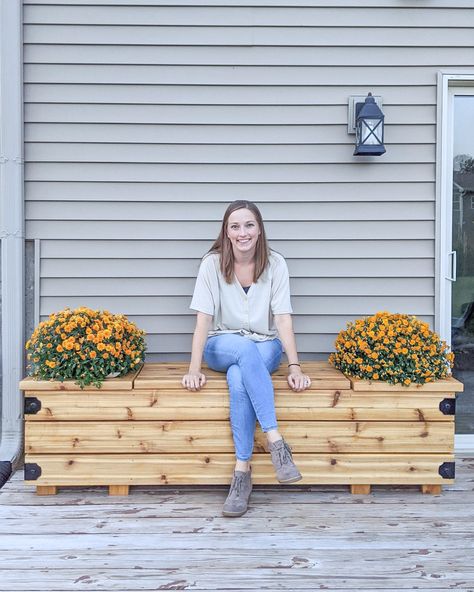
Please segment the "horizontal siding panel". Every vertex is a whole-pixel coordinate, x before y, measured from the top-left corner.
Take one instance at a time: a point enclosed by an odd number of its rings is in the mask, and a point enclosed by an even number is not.
[[[255,66],[215,66],[211,68],[203,66],[101,65],[26,65],[24,67],[24,82],[50,83],[113,84],[142,84],[253,85],[296,85],[323,86],[332,85],[357,86],[365,85],[371,88],[383,85],[436,85],[437,67],[416,66],[368,67],[345,66],[337,67],[300,66],[267,68]]]
[[[186,202],[168,202],[154,203],[137,201],[132,203],[123,202],[114,204],[112,211],[109,202],[67,202],[58,207],[57,202],[27,202],[26,220],[56,220],[151,221],[206,221],[221,222],[228,204],[202,203],[196,211]],[[434,220],[434,202],[411,202],[408,208],[403,202],[372,203],[368,202],[330,202],[314,204],[303,202],[293,202],[290,209],[287,203],[258,204],[266,224],[275,221],[356,221],[427,220]]]
[[[59,294],[66,297],[111,296],[166,296],[171,297],[192,295],[195,282],[195,278],[173,278],[172,282],[167,278],[134,278],[123,277],[119,278],[61,278],[55,279],[41,278],[41,290],[43,297],[52,296]],[[292,296],[330,296],[334,294],[341,296],[405,296],[409,295],[430,297],[434,289],[434,280],[430,278],[366,278],[348,278],[342,277],[332,278],[306,277],[304,278],[291,278],[290,283]]]
[[[106,6],[88,6],[86,11],[80,6],[30,6],[26,5],[24,12],[24,23],[70,24],[81,25],[159,25],[244,26],[298,26],[355,27],[359,26],[386,27],[402,26],[407,27],[474,27],[474,12],[468,8],[427,10],[423,8],[413,8],[407,9],[371,6],[358,8],[347,7],[343,10],[335,10],[331,7],[286,7],[272,6],[268,7],[222,6],[152,6],[116,6],[112,9]]]
[[[140,259],[122,258],[106,259],[98,258],[92,259],[68,258],[48,258],[41,261],[41,278],[139,278],[143,277],[154,278],[195,278],[200,264],[200,259],[189,258],[180,260],[178,264],[175,259]],[[294,278],[321,277],[372,277],[376,278],[387,277],[434,277],[434,259],[409,258],[379,259],[372,258],[356,259],[287,259],[290,276]]]
[[[289,6],[289,0],[139,0],[140,6],[215,6],[265,6],[269,7],[278,6]],[[400,7],[399,2],[395,0],[291,0],[291,6],[295,7],[366,7],[370,8],[377,7]],[[23,0],[23,4],[40,5],[44,6],[53,5],[79,5],[88,6],[97,4],[97,0]],[[472,6],[472,0],[430,0],[430,8],[460,8]],[[137,6],[133,0],[100,0],[100,6],[110,5]],[[404,0],[403,8],[419,8],[419,0]]]
[[[174,334],[160,335],[148,334],[145,339],[147,346],[147,362],[149,359],[149,354],[165,354],[184,353],[189,354],[191,350],[192,334]],[[298,336],[298,351],[302,353],[309,352],[328,351],[333,351],[334,347],[334,342],[338,334],[324,334],[312,335],[302,334]],[[175,355],[173,359],[177,359]]]
[[[81,104],[94,103],[119,104],[198,104],[283,105],[347,105],[347,93],[364,96],[367,92],[367,87],[353,87],[349,89],[339,86],[326,87],[306,86],[299,87],[255,86],[234,87],[224,86],[182,86],[95,84],[86,85],[80,84],[25,84],[24,89],[24,97],[26,103],[77,103]],[[382,86],[372,90],[374,94],[382,96],[385,105],[436,105],[436,86]]]
[[[299,106],[227,105],[113,105],[39,104],[25,104],[25,122],[35,122],[94,123],[92,122],[131,124],[137,123],[206,124],[233,125],[242,123],[260,125],[264,124],[277,125],[286,125],[347,124],[347,106],[339,106],[303,105]],[[384,107],[385,116],[391,125],[424,124],[434,124],[436,120],[436,112],[434,106],[392,106]]]
[[[185,352],[177,352],[171,353],[167,352],[163,353],[155,353],[147,352],[146,361],[149,362],[168,362],[175,363],[178,361],[189,362],[190,358],[190,351]],[[330,351],[326,352],[308,353],[299,352],[299,359],[305,361],[327,360]]]
[[[192,335],[179,334],[157,335],[150,334],[146,338],[147,346],[149,353],[156,353],[191,352],[191,347]],[[334,344],[337,334],[317,334],[315,335],[301,334],[298,337],[298,351],[302,353],[306,352],[331,351],[334,349]]]
[[[153,316],[132,316],[128,319],[135,323],[141,328],[146,327],[147,333],[161,335],[174,334],[192,334],[195,324],[195,317],[189,315],[163,316],[155,315]],[[335,335],[341,330],[346,329],[346,323],[355,321],[358,318],[354,316],[310,315],[296,315],[293,320],[293,325],[296,332],[302,334],[318,333],[323,334],[327,333]],[[430,322],[431,317],[418,317],[423,322]]]
[[[129,316],[129,318],[132,322],[136,323],[138,327],[146,329],[147,333],[154,334],[192,334],[195,324],[195,315],[187,315],[161,316],[159,315],[143,316]],[[296,332],[300,334],[307,334],[316,333],[323,334],[327,333],[336,335],[340,331],[346,328],[347,322],[354,322],[358,317],[354,316],[330,315],[295,315],[293,319],[293,325]],[[430,322],[431,318],[428,316],[422,316],[418,318],[423,322]]]
[[[377,311],[384,310],[401,313],[419,315],[434,315],[434,298],[430,296],[374,296],[369,298],[365,296],[345,296],[333,295],[331,296],[293,296],[292,301],[293,308],[296,315],[341,315],[341,311],[348,315],[360,316],[373,314]],[[114,313],[122,313],[127,315],[169,315],[184,314],[195,315],[189,308],[191,298],[187,296],[177,296],[173,298],[165,296],[134,296],[133,298],[120,296],[94,297],[67,297],[58,295],[51,297],[42,297],[40,315],[48,315],[66,307],[75,308],[82,306],[86,306],[96,309],[107,309]]]
[[[354,46],[348,51],[347,47],[297,47],[289,46],[277,47],[247,47],[225,46],[216,47],[200,46],[179,46],[175,44],[170,45],[128,45],[65,45],[47,44],[35,46],[25,46],[24,51],[24,64],[114,64],[135,65],[203,65],[218,66],[231,64],[242,66],[386,66],[453,66],[472,66],[472,54],[464,48],[451,47],[437,48],[435,52],[432,47],[385,47],[380,51],[373,47],[362,47]],[[333,40],[333,45],[337,45],[337,40]]]
[[[150,183],[142,182],[131,184],[114,182],[32,181],[25,182],[25,196],[28,201],[62,201],[65,208],[68,201],[105,201],[114,203],[140,201],[154,202],[158,204],[168,201],[186,201],[193,210],[193,202],[203,203],[208,202],[221,202],[224,194],[229,203],[236,199],[248,199],[262,204],[266,202],[288,202],[289,194],[294,201],[309,202],[317,204],[327,202],[329,194],[332,202],[342,201],[351,202],[362,200],[378,202],[393,201],[435,201],[434,182],[375,182],[365,185],[350,182],[342,183],[336,181],[329,183],[268,183],[264,184],[216,183]]]
[[[286,126],[278,125],[247,125],[243,123],[239,126],[221,125],[187,125],[183,124],[151,125],[140,124],[128,125],[105,123],[65,123],[49,122],[47,123],[26,123],[25,128],[25,140],[31,142],[87,142],[134,143],[148,143],[159,144],[165,142],[192,144],[301,144],[342,144],[355,139],[347,134],[347,123],[338,125],[326,124],[317,126],[311,125]],[[385,128],[387,137],[392,145],[397,143],[424,144],[435,144],[435,124],[392,125],[387,122]]]
[[[203,255],[210,249],[213,239],[199,240],[186,240],[182,238],[175,240],[117,240],[117,236],[112,240],[80,240],[69,237],[65,240],[41,240],[41,254],[43,258],[53,258],[72,259],[80,257],[89,259],[102,258],[120,259],[124,258],[165,259],[194,259]],[[434,258],[434,239],[419,239],[389,240],[383,239],[362,240],[358,239],[345,240],[344,238],[332,240],[305,240],[290,238],[279,240],[270,240],[271,247],[283,254],[287,258],[304,258],[308,259],[321,257],[322,252],[330,264],[336,258],[363,259],[369,256],[375,258],[389,258],[394,256],[406,258]]]
[[[354,46],[383,47],[473,47],[472,31],[469,27],[443,28],[438,30],[434,40],[432,28],[428,27],[407,27],[379,28],[359,26],[331,28],[315,26],[286,27],[272,27],[228,26],[224,28],[201,26],[160,26],[158,37],[154,28],[148,26],[112,25],[94,26],[56,25],[26,24],[24,28],[24,44],[75,44],[114,45],[175,45],[178,38],[180,46],[219,46],[226,45],[247,46],[341,46],[354,48]]]
[[[64,239],[72,237],[79,239],[168,239],[179,240],[185,237],[194,240],[211,240],[219,234],[220,222],[190,222],[172,221],[163,223],[139,222],[133,224],[121,221],[106,222],[90,221],[86,224],[81,221],[28,221],[26,225],[27,229],[27,238],[47,238]],[[434,221],[387,221],[382,224],[378,221],[362,221],[356,224],[352,221],[312,222],[299,222],[292,222],[292,234],[301,240],[320,239],[394,239],[399,240],[416,238],[421,239],[434,239]],[[288,222],[269,222],[266,226],[267,235],[272,239],[279,240],[288,238]]]
[[[227,183],[310,182],[329,182],[336,181],[369,183],[374,182],[394,182],[398,181],[431,182],[435,180],[435,164],[386,164],[374,157],[358,157],[357,166],[347,166],[347,164],[306,164],[270,165],[266,164],[252,165],[227,164],[223,165],[160,164],[68,163],[27,163],[25,167],[25,180],[64,181],[83,181],[162,182],[208,182],[210,178],[215,182]],[[360,165],[368,162],[372,163],[370,167]]]
[[[272,145],[192,145],[167,144],[155,145],[149,144],[71,143],[26,143],[25,148],[25,160],[29,162],[55,162],[152,163],[200,163],[207,164],[244,163],[255,164],[266,163],[271,164],[300,163],[330,163],[335,164],[356,162],[353,152],[354,147],[353,136],[348,135],[345,145]],[[388,133],[386,143],[387,153],[384,157],[384,163],[431,163],[435,161],[435,145],[417,145],[403,144],[390,146]]]

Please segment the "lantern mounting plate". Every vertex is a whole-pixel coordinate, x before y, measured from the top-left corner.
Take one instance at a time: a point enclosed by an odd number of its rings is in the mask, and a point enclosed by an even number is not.
[[[357,95],[355,96],[350,96],[348,103],[348,134],[355,134],[356,132],[355,128],[356,118],[356,104],[359,103],[364,104],[367,97],[367,95]],[[382,112],[383,98],[380,96],[373,96],[373,98]]]

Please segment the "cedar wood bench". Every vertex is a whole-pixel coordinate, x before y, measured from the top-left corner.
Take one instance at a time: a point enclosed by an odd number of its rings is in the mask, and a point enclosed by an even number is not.
[[[188,368],[186,363],[145,363],[138,372],[119,378],[106,380],[100,390],[92,386],[82,390],[72,382],[47,382],[27,378],[19,385],[25,392],[25,479],[41,495],[55,494],[60,486],[108,486],[110,495],[127,495],[130,485],[192,485],[229,484],[235,461],[229,418],[228,390],[224,374],[204,369],[208,382],[200,392],[189,392],[182,387],[181,378]],[[420,386],[400,387],[377,381],[350,380],[326,361],[302,362],[303,370],[313,380],[310,389],[300,393],[291,392],[286,380],[287,368],[284,364],[272,375],[279,428],[292,447],[295,461],[303,476],[298,485],[347,484],[353,493],[369,493],[373,484],[419,485],[424,493],[440,493],[442,484],[454,483],[454,423],[455,393],[463,390],[462,384],[451,378]],[[254,484],[277,484],[264,435],[257,426],[252,466]]]

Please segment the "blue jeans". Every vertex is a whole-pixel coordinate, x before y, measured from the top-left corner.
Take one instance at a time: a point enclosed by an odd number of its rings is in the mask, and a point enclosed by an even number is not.
[[[247,461],[252,457],[256,419],[258,420],[263,432],[278,428],[275,411],[273,386],[270,374],[278,368],[282,354],[282,344],[278,338],[261,342],[255,342],[243,336],[236,334],[224,334],[208,337],[204,351],[204,358],[208,366],[214,370],[227,373],[227,380],[230,396],[230,420],[237,459]]]

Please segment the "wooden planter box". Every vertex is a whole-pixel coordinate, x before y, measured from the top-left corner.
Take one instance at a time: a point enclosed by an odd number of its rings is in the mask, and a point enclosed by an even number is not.
[[[82,391],[73,383],[43,382],[25,378],[20,385],[25,392],[25,481],[36,486],[38,494],[54,494],[60,486],[108,486],[110,494],[127,494],[131,485],[229,484],[235,460],[229,420],[228,393],[224,375],[207,370],[208,384],[199,392],[188,392],[179,384],[187,365],[147,363],[137,375],[106,381],[101,389],[92,388]],[[454,482],[454,423],[455,393],[463,390],[462,384],[452,378],[417,387],[395,387],[382,382],[351,381],[326,362],[305,362],[304,371],[312,377],[312,388],[302,393],[291,392],[286,381],[286,366],[274,373],[275,400],[280,429],[293,448],[294,458],[303,476],[299,484],[349,484],[354,493],[369,493],[371,484],[417,484],[426,492],[439,493],[443,484]],[[252,463],[254,484],[277,484],[263,434],[258,428]]]

